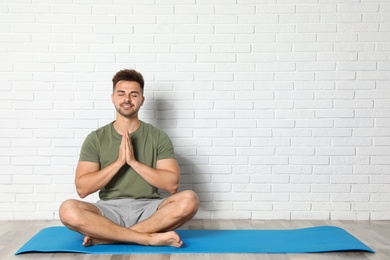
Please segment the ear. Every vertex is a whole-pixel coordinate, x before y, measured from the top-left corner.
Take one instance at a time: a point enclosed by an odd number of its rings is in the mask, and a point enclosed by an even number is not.
[[[141,106],[143,106],[145,99],[145,97],[143,95],[142,98]]]

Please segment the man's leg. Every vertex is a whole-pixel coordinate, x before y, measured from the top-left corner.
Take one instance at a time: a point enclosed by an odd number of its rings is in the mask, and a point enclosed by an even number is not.
[[[149,218],[130,227],[130,229],[140,232],[152,233],[165,232],[176,229],[185,223],[193,217],[196,213],[198,208],[199,200],[197,195],[193,191],[187,190],[175,194],[169,197],[162,202],[159,207],[157,211]]]
[[[59,210],[60,218],[64,225],[71,229],[81,233],[85,235],[83,245],[87,246],[95,244],[105,243],[126,242],[130,242],[145,245],[168,245],[176,247],[181,247],[182,242],[176,232],[157,233],[153,232],[140,232],[120,226],[110,220],[102,215],[99,209],[92,204],[76,200],[68,200],[63,202]]]

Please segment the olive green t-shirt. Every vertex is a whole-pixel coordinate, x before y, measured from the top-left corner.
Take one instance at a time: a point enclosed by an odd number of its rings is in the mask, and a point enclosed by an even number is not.
[[[171,141],[165,132],[147,123],[141,121],[140,125],[135,132],[131,133],[130,137],[134,150],[136,160],[155,169],[157,160],[171,158],[175,158],[173,146]],[[81,148],[79,161],[85,161],[100,163],[100,169],[103,169],[117,160],[122,136],[115,129],[112,122],[90,133],[85,140]],[[126,163],[112,179],[109,183],[100,190],[99,195],[100,199],[105,200],[125,198],[161,198],[162,196],[158,193],[158,189],[147,182]]]

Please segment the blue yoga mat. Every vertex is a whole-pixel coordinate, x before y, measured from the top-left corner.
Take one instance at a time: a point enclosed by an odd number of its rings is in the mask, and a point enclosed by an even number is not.
[[[365,251],[374,253],[374,251],[343,229],[331,226],[325,226],[288,230],[176,230],[183,242],[182,248],[177,248],[166,246],[144,246],[133,244],[121,244],[99,245],[88,247],[82,247],[83,235],[70,230],[65,227],[56,226],[46,228],[42,230],[33,237],[15,253],[16,255],[24,253],[43,252],[64,252],[94,254],[174,254],[197,253],[307,253],[341,251]]]

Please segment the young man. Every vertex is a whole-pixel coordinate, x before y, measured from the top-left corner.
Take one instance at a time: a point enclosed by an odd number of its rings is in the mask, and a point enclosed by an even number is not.
[[[113,78],[113,86],[112,101],[116,110],[116,120],[111,123],[96,130],[89,134],[82,146],[76,172],[75,181],[77,192],[82,199],[98,190],[100,199],[97,203],[89,203],[77,200],[68,200],[62,203],[59,210],[60,218],[64,225],[85,235],[83,246],[98,244],[129,242],[145,245],[166,245],[179,247],[183,244],[177,233],[173,231],[194,216],[198,207],[198,197],[193,191],[187,191],[177,192],[179,184],[180,170],[174,154],[172,143],[166,133],[138,119],[138,113],[145,100],[143,94],[144,80],[141,74],[134,70],[121,70]],[[158,189],[168,191],[172,195],[165,199],[158,193]]]

